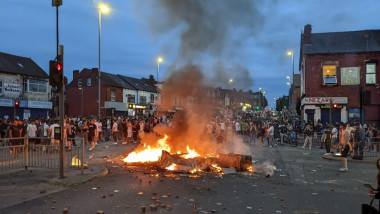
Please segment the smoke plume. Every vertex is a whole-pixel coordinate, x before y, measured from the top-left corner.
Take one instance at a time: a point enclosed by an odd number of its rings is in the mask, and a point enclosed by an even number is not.
[[[178,57],[168,71],[169,77],[163,82],[160,94],[162,98],[159,107],[161,111],[173,110],[173,106],[181,106],[185,111],[177,112],[173,120],[174,128],[156,128],[155,131],[162,135],[169,135],[169,141],[174,151],[185,151],[187,144],[192,148],[196,148],[199,153],[210,154],[219,152],[226,153],[232,152],[248,154],[249,149],[239,140],[235,140],[229,145],[217,144],[214,139],[207,134],[206,124],[214,120],[215,108],[212,97],[208,96],[207,90],[208,86],[220,86],[224,88],[236,88],[246,90],[253,86],[253,80],[250,76],[248,70],[242,65],[233,65],[234,58],[244,40],[248,39],[255,35],[263,24],[263,17],[259,12],[255,1],[249,0],[160,0],[150,1],[138,0],[135,4],[135,11],[139,11],[139,20],[145,20],[148,28],[154,37],[176,35],[180,34],[179,39]],[[207,61],[210,69],[204,69],[197,65],[197,61]],[[148,144],[153,141],[152,136],[145,136],[143,143]],[[178,69],[177,64],[186,64]],[[228,61],[229,65],[223,65],[223,61]],[[174,40],[171,44],[175,44]],[[228,57],[228,60],[223,59]]]

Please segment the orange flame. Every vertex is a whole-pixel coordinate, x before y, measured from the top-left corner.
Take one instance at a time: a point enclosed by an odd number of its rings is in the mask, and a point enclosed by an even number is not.
[[[187,150],[188,154],[184,155],[183,154],[183,158],[187,159],[191,159],[197,157],[198,157],[201,155],[199,154],[194,150],[192,150],[188,147],[190,146],[187,146]]]
[[[247,169],[247,171],[251,172],[255,172],[255,170],[253,166],[249,166]]]
[[[217,171],[215,172],[222,173],[223,175],[223,171],[221,167],[220,167],[216,164],[212,164],[212,167]]]
[[[168,167],[165,168],[165,169],[173,171],[171,170],[175,170],[177,165],[173,163],[174,164],[172,164]]]
[[[143,151],[137,152],[133,152],[123,159],[123,161],[128,163],[145,162],[152,162],[159,161],[159,158],[160,160],[162,154],[162,150],[169,152],[171,151],[171,147],[165,141],[169,138],[166,134],[165,137],[161,139],[158,140],[156,146],[153,148],[150,146],[147,147],[144,145],[145,149]]]

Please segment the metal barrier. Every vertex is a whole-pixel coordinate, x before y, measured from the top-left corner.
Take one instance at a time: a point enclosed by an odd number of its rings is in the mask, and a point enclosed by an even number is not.
[[[378,157],[380,152],[380,137],[366,137],[365,140],[365,142],[363,150],[363,156],[372,157]]]
[[[19,138],[0,138],[0,171],[3,171],[20,168],[36,167],[41,168],[60,168],[59,157],[59,143],[51,143],[54,142],[52,138],[43,138],[37,137],[35,138],[21,137]],[[64,140],[64,168],[72,168],[81,169],[81,173],[83,174],[84,146],[83,138],[68,138]],[[70,145],[75,141],[75,145]]]

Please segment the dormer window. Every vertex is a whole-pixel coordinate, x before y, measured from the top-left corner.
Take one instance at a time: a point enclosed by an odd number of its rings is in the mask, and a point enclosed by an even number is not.
[[[333,85],[337,84],[336,69],[336,65],[323,65],[323,84],[326,85]]]

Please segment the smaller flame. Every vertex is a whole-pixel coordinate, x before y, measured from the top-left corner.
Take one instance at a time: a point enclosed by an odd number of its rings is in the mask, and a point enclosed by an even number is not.
[[[198,172],[202,172],[202,170],[197,168],[194,168],[189,171],[191,174]]]
[[[201,155],[199,154],[194,150],[190,149],[188,145],[187,147],[187,150],[188,154],[184,155],[183,158],[187,159],[191,159],[197,157],[198,157]]]
[[[255,170],[253,166],[249,166],[247,169],[247,171],[252,172],[256,171]]]
[[[215,172],[222,173],[223,174],[222,170],[221,166],[220,168],[217,164],[212,164],[212,167],[217,171]]]
[[[175,170],[177,165],[173,163],[174,164],[172,164],[168,167],[165,168],[165,169],[173,171],[171,170]]]

